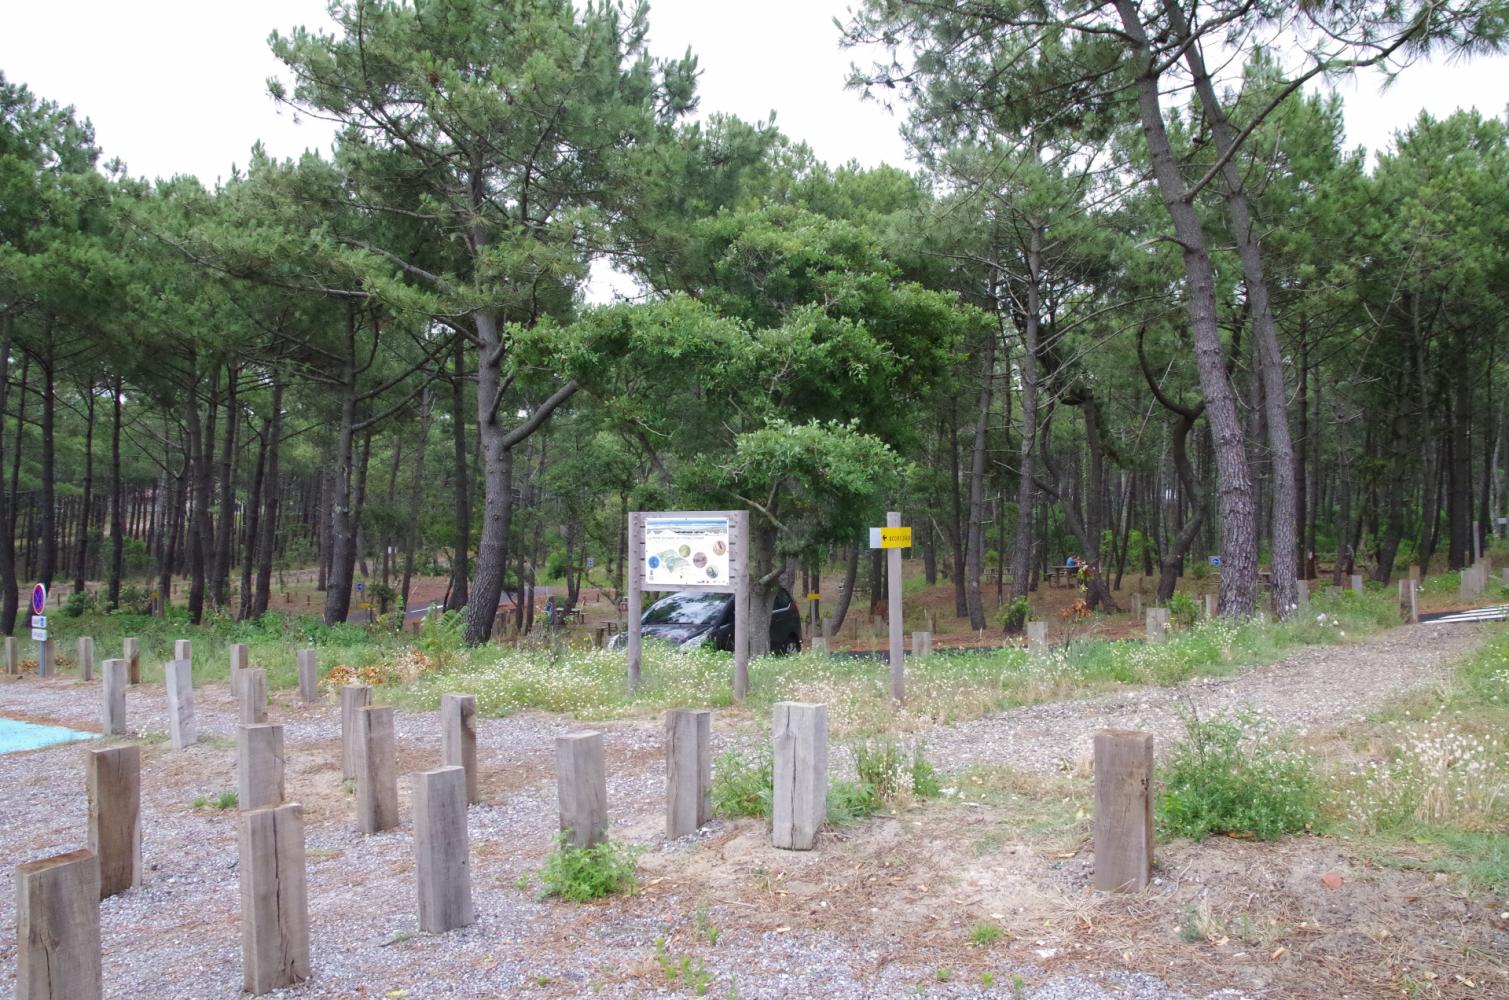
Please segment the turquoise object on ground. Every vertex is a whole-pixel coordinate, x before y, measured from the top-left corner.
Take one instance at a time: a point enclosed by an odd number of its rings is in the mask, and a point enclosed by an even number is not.
[[[70,742],[97,739],[99,734],[80,731],[58,726],[31,723],[0,717],[0,754],[40,748]]]

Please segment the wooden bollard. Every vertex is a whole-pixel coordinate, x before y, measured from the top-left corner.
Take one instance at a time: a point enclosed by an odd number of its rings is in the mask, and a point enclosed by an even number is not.
[[[298,683],[301,701],[307,704],[317,703],[320,699],[317,653],[312,647],[298,650],[297,657]]]
[[[102,954],[99,913],[100,893],[100,868],[93,851],[85,849],[19,865],[15,870],[17,910],[16,1000],[99,1000],[102,996]]]
[[[1134,620],[1143,617],[1143,599],[1140,592],[1136,592],[1131,595],[1131,615]]]
[[[77,655],[80,678],[85,681],[92,681],[94,671],[94,642],[92,637],[82,636],[77,639]]]
[[[606,839],[608,826],[606,779],[602,735],[597,732],[577,732],[557,737],[556,747],[560,825],[566,845],[579,848],[592,846]]]
[[[279,805],[285,799],[285,747],[283,725],[263,724],[240,724],[237,734],[237,775],[239,808],[247,810]]]
[[[420,930],[430,933],[441,933],[475,923],[475,914],[472,897],[467,822],[466,775],[460,767],[448,766],[414,775],[414,840]]]
[[[1026,625],[1029,652],[1040,653],[1046,651],[1047,645],[1047,621],[1028,621]]]
[[[141,774],[139,745],[86,750],[86,777],[88,808],[87,846],[98,859],[101,900],[141,885],[142,855],[140,802]]]
[[[13,636],[5,636],[4,643],[5,671],[7,675],[15,676],[19,674],[19,659],[17,639]]]
[[[1213,593],[1206,593],[1203,598],[1203,612],[1205,620],[1212,620],[1217,617],[1217,606],[1218,596]]]
[[[912,655],[918,657],[930,656],[932,649],[932,633],[928,631],[913,631],[912,636]]]
[[[773,729],[774,772],[773,777],[772,842],[774,847],[795,850],[810,850],[815,844],[818,832],[826,817],[826,803],[828,787],[826,707],[820,704],[781,702],[774,706]]]
[[[186,660],[192,662],[192,644],[191,640],[185,639],[175,640],[174,647],[174,658],[178,660]]]
[[[1164,609],[1156,608],[1147,608],[1146,613],[1146,622],[1145,627],[1147,641],[1157,643],[1163,642],[1166,637],[1165,620],[1161,614]]]
[[[135,685],[141,683],[139,640],[134,637],[125,637],[122,642],[122,658],[126,660],[128,665],[128,684]]]
[[[303,823],[301,805],[289,804],[241,812],[238,842],[244,991],[258,995],[300,983],[311,974]]]
[[[371,835],[399,826],[397,787],[394,708],[390,707],[363,707],[356,712],[356,738],[358,754],[356,768],[357,826],[362,835]]]
[[[466,800],[467,804],[476,804],[480,801],[477,768],[476,741],[476,704],[474,696],[463,694],[443,694],[440,708],[441,730],[441,761],[443,767],[460,767],[464,772]]]
[[[666,746],[667,838],[675,839],[697,831],[711,819],[711,765],[710,730],[711,712],[707,710],[669,710],[665,717]]]
[[[56,662],[55,639],[49,638],[38,643],[38,677],[44,678],[53,676],[56,672]]]
[[[240,723],[244,725],[255,725],[267,722],[267,683],[265,670],[259,669],[244,669],[240,671],[239,687],[235,689],[238,700],[238,715]]]
[[[1150,879],[1153,854],[1153,813],[1152,790],[1153,740],[1150,734],[1124,730],[1107,729],[1096,733],[1094,739],[1094,887],[1103,891],[1138,891],[1146,887]]]
[[[164,668],[167,696],[167,705],[170,741],[174,750],[182,750],[197,743],[197,723],[194,702],[191,664],[186,661],[170,661]]]
[[[1352,574],[1350,577],[1350,588],[1353,593],[1360,594],[1364,593],[1364,577],[1360,574]]]
[[[102,733],[107,736],[126,735],[126,707],[127,665],[124,659],[106,659],[102,665]]]
[[[342,758],[342,777],[347,780],[355,778],[358,758],[357,720],[356,713],[371,704],[371,688],[364,685],[345,685],[341,692]]]
[[[1296,611],[1308,611],[1309,605],[1309,581],[1305,579],[1296,579],[1297,606]]]
[[[244,673],[250,666],[248,644],[234,643],[228,646],[229,664],[229,681],[233,694],[239,694],[241,681]]]
[[[1407,592],[1407,623],[1419,625],[1419,587],[1411,580]]]

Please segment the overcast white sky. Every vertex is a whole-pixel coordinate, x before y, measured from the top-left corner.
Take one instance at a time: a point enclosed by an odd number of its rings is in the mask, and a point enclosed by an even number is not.
[[[226,175],[232,163],[245,163],[252,143],[261,138],[273,155],[287,156],[328,145],[329,131],[319,123],[297,123],[266,96],[265,79],[281,69],[265,45],[271,29],[327,23],[323,0],[255,0],[246,4],[207,0],[52,0],[48,3],[5,0],[0,17],[0,70],[45,97],[70,104],[93,122],[106,155],[123,158],[132,174],[153,177],[192,172],[208,183]],[[716,0],[654,0],[651,15],[653,49],[666,56],[691,48],[700,56],[702,111],[730,111],[753,121],[775,110],[782,131],[809,144],[826,161],[905,164],[905,149],[891,115],[842,87],[853,53],[838,49],[833,21],[853,0],[770,0],[757,4]],[[1423,107],[1439,115],[1475,103],[1484,114],[1502,115],[1509,88],[1509,59],[1496,58],[1466,64],[1413,66],[1387,94],[1378,94],[1375,78],[1343,85],[1350,143],[1379,149]]]

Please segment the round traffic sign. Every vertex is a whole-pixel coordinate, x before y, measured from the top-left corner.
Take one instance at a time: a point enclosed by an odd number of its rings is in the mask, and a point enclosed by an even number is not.
[[[38,582],[34,587],[32,594],[32,604],[33,614],[38,615],[45,614],[47,595],[45,584]]]

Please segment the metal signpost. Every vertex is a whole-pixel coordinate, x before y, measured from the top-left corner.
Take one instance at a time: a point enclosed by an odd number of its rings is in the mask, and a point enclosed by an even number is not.
[[[630,690],[636,690],[640,682],[642,647],[641,624],[644,591],[699,590],[734,594],[734,698],[742,701],[748,690],[749,537],[747,515],[745,511],[681,512],[631,512],[629,519],[627,642],[628,678]]]
[[[900,512],[887,512],[885,528],[870,528],[870,548],[887,549],[889,659],[892,698],[899,703],[904,700],[903,634],[904,628],[902,605],[902,578],[901,555],[902,549],[911,547],[912,528],[900,526]]]
[[[31,636],[38,644],[38,654],[37,659],[39,676],[45,676],[49,663],[46,646],[48,640],[47,621],[45,616],[47,593],[45,585],[39,582],[34,587],[32,594],[32,602]]]

